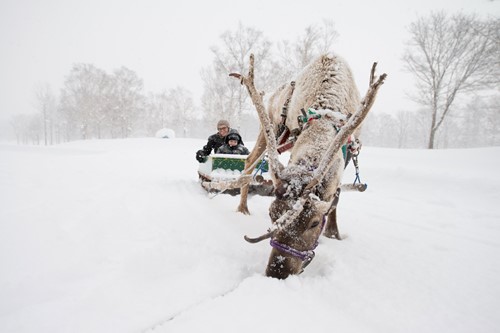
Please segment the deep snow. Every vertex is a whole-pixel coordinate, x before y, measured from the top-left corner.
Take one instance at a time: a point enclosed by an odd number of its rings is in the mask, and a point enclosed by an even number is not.
[[[500,147],[462,150],[400,150],[363,147],[360,157],[361,179],[369,184],[366,193],[342,193],[339,205],[339,229],[347,238],[339,242],[322,237],[315,258],[303,274],[281,281],[263,276],[270,249],[268,241],[250,245],[243,240],[243,235],[258,236],[270,226],[266,210],[272,198],[255,196],[248,201],[253,215],[247,216],[234,212],[239,198],[221,194],[211,199],[198,183],[194,154],[205,142],[197,139],[151,139],[84,141],[47,147],[0,144],[0,332],[306,332],[433,332],[498,332],[500,324],[500,176],[497,170],[500,163]],[[346,183],[355,179],[350,166],[345,173]]]

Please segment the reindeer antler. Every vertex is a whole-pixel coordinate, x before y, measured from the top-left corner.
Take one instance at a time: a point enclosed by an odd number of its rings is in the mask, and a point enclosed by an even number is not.
[[[266,109],[263,102],[263,94],[258,92],[254,83],[254,55],[251,53],[249,61],[249,68],[248,75],[244,76],[238,73],[230,73],[229,76],[240,79],[241,84],[245,85],[256,109],[265,134],[269,156],[269,163],[275,180],[279,181],[280,177],[279,177],[282,167],[278,157],[277,148],[274,129]]]

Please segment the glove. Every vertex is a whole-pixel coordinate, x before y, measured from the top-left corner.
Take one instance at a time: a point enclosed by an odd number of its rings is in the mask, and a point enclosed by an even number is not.
[[[206,162],[207,158],[207,156],[206,156],[204,151],[202,150],[200,150],[196,152],[196,160],[200,163],[202,163]]]

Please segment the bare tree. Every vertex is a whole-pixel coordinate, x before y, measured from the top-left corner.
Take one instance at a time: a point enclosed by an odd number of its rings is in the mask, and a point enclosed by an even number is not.
[[[338,36],[338,34],[335,29],[332,21],[328,20],[324,20],[322,25],[312,25],[305,28],[304,34],[298,37],[294,46],[296,59],[300,68],[301,69],[308,65],[312,60],[320,54],[330,51],[334,42]]]
[[[484,96],[475,96],[461,111],[457,118],[457,122],[459,126],[459,130],[456,136],[459,147],[475,147],[494,146],[500,144],[500,94],[489,98],[484,98]]]
[[[499,20],[481,21],[473,15],[460,14],[449,16],[443,12],[438,12],[426,17],[420,18],[409,26],[410,38],[408,47],[403,58],[407,69],[415,75],[417,92],[415,99],[418,103],[429,108],[431,115],[428,143],[428,148],[433,149],[435,145],[436,133],[452,111],[454,102],[460,94],[471,92],[490,87],[499,81],[499,61],[500,57],[498,39],[493,38],[498,36]]]
[[[50,143],[51,145],[54,144],[54,126],[56,106],[56,99],[50,88],[50,86],[46,83],[38,84],[35,89],[35,100],[36,108],[40,113],[43,129],[43,134],[44,142],[46,146]]]
[[[393,147],[397,146],[396,142],[400,139],[394,134],[398,132],[399,125],[394,117],[393,118],[390,114],[384,113],[372,114],[368,114],[367,118],[363,126],[363,135],[362,139],[363,143],[370,146],[385,147]]]
[[[40,145],[40,137],[42,133],[42,128],[41,124],[42,124],[41,120],[42,116],[41,114],[34,114],[28,117],[28,135],[31,140],[32,140],[32,144]]]
[[[9,122],[13,129],[16,137],[17,144],[27,144],[28,142],[29,134],[29,130],[30,116],[29,116],[25,114],[18,114],[11,117]]]
[[[128,137],[131,133],[135,123],[144,107],[144,97],[142,93],[143,87],[143,81],[139,78],[135,72],[125,67],[122,67],[114,71],[112,78],[112,88],[110,105],[112,105],[112,120],[113,129],[119,129],[121,137]]]
[[[408,135],[411,124],[411,113],[408,111],[398,111],[396,115],[396,126],[397,146],[399,148],[403,148],[406,144],[408,139]]]
[[[88,139],[94,134],[97,117],[102,111],[103,99],[103,87],[106,77],[106,73],[90,64],[75,64],[70,73],[66,78],[64,85],[61,91],[61,102],[60,111],[64,116],[67,127],[68,135],[70,135],[69,130],[74,128],[78,128],[83,139]]]
[[[201,102],[204,115],[205,122],[212,124],[216,123],[218,119],[224,118],[229,120],[236,119],[236,108],[234,107],[235,103],[233,98],[235,89],[232,88],[228,89],[228,81],[227,72],[225,72],[215,68],[204,68],[201,73],[202,79],[204,83],[204,90]]]
[[[271,43],[264,37],[263,33],[250,27],[246,27],[240,23],[235,31],[226,31],[221,36],[221,42],[219,46],[213,46],[211,49],[215,57],[211,68],[203,70],[202,77],[205,87],[202,105],[211,122],[217,118],[225,118],[231,121],[236,127],[240,127],[242,114],[245,110],[249,110],[251,106],[246,93],[236,81],[229,78],[228,74],[232,72],[247,72],[247,60],[251,52],[254,53],[259,61],[255,64],[258,69],[262,68],[269,59]],[[265,89],[267,86],[263,80],[259,86]]]
[[[500,146],[500,95],[497,94],[489,99],[486,108],[487,113],[486,120],[486,127],[489,133],[488,137],[486,139],[488,145],[495,146]]]
[[[287,40],[279,41],[278,46],[279,59],[278,63],[280,71],[278,76],[280,80],[280,85],[290,80],[314,59],[321,54],[332,51],[334,43],[338,36],[338,33],[335,29],[333,22],[330,20],[323,20],[322,24],[318,24],[307,26],[304,30],[303,34],[297,37],[295,41],[291,42]]]
[[[163,128],[169,127],[173,124],[170,116],[168,112],[168,95],[166,91],[159,93],[149,93],[146,100],[144,111],[141,115],[142,125],[147,135],[152,136],[159,130]]]
[[[177,87],[169,90],[168,97],[168,107],[170,110],[169,114],[171,114],[172,119],[172,123],[176,133],[182,133],[182,137],[187,137],[189,125],[194,118],[194,105],[192,96],[191,92],[181,87]]]

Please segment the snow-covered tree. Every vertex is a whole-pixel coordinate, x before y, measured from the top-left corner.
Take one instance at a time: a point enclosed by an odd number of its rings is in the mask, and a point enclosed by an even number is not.
[[[60,114],[64,115],[67,135],[72,137],[71,133],[76,126],[78,128],[82,139],[87,139],[95,136],[96,125],[101,121],[99,115],[101,115],[103,110],[103,97],[106,95],[104,91],[107,83],[107,77],[105,72],[91,64],[75,64],[70,73],[66,78],[61,92],[60,109]]]
[[[135,123],[138,119],[141,112],[144,108],[144,104],[145,100],[143,94],[143,81],[139,78],[135,72],[125,67],[122,67],[114,71],[111,80],[111,89],[109,105],[111,106],[110,112],[112,131],[112,138],[118,135],[121,137],[128,137],[132,133]]]

